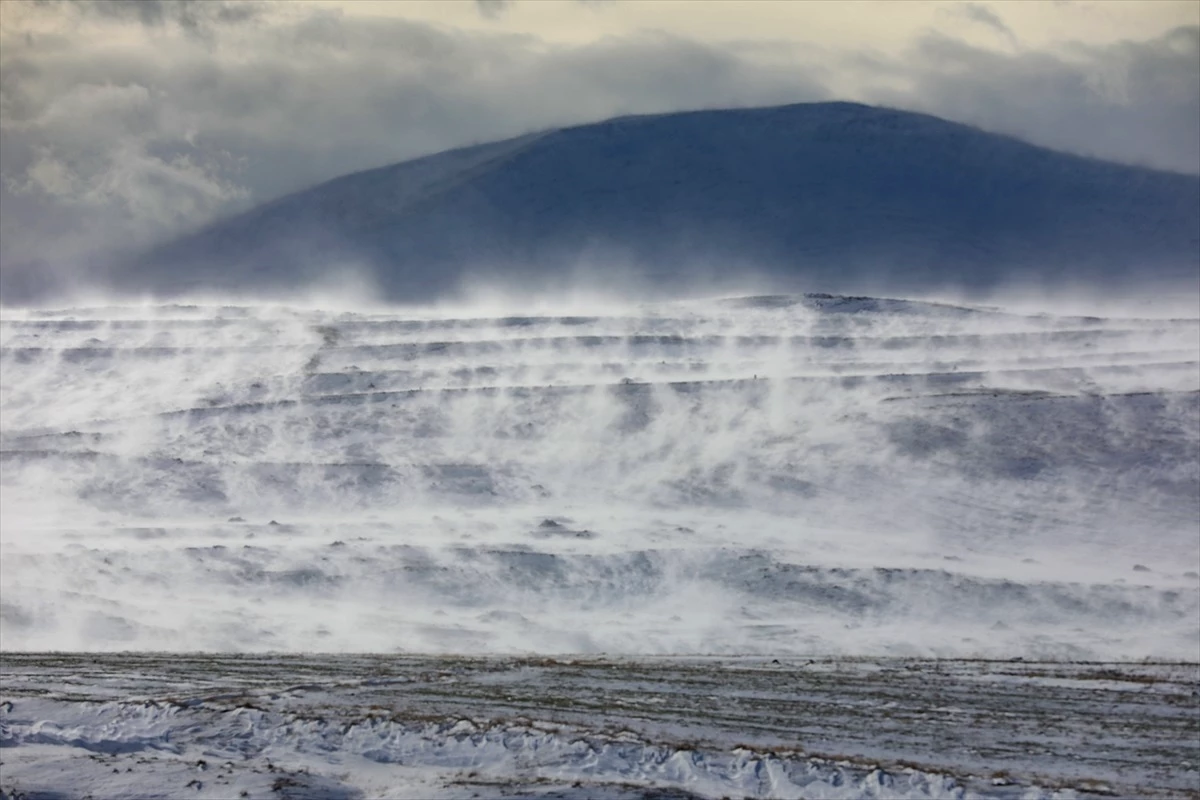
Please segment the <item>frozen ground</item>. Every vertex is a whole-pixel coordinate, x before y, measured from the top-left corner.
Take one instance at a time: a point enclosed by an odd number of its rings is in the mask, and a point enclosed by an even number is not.
[[[1200,797],[1200,669],[1194,664],[1088,664],[880,659],[537,659],[389,656],[238,656],[9,654],[4,657],[0,712],[0,793],[12,798],[438,798],[499,797],[687,800],[696,797],[917,798]]]
[[[343,312],[269,306],[172,305],[5,311],[0,326],[0,644],[6,650],[174,650],[380,652],[848,655],[1196,660],[1200,649],[1200,319],[1147,316],[1055,316],[905,301],[809,295],[563,309],[521,315],[444,309]]]

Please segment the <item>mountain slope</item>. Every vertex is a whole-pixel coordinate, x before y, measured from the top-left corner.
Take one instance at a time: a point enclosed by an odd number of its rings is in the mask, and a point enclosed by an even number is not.
[[[427,299],[478,276],[533,285],[572,277],[575,267],[612,269],[652,286],[724,280],[749,267],[779,285],[840,289],[917,288],[945,285],[978,288],[1032,276],[1048,282],[1195,277],[1200,261],[1200,178],[1130,167],[1067,155],[929,116],[845,103],[823,103],[745,110],[704,111],[617,119],[463,149],[350,175],[286,197],[158,248],[116,273],[118,284],[169,294],[190,289],[267,290],[315,281],[341,265],[356,264],[392,299]]]

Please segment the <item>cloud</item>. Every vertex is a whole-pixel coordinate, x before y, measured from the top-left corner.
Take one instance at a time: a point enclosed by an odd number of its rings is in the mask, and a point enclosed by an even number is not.
[[[236,161],[231,155],[187,144],[191,132],[164,118],[172,113],[160,91],[140,84],[75,83],[24,114],[10,114],[0,124],[7,140],[2,178],[6,217],[22,220],[19,229],[6,231],[7,236],[26,240],[31,254],[63,256],[77,247],[92,248],[94,232],[119,235],[113,238],[134,246],[175,231],[197,219],[206,219],[251,194],[225,174],[236,170]],[[65,230],[46,229],[44,220],[35,223],[22,217],[42,217],[48,213],[63,218]]]
[[[511,7],[513,0],[475,0],[476,6],[480,14],[487,18],[497,18]]]
[[[33,0],[32,5],[60,14],[125,23],[135,23],[151,28],[175,27],[191,35],[204,37],[220,26],[241,24],[261,18],[270,11],[272,5],[264,0],[165,0]]]
[[[0,263],[82,260],[115,248],[135,248],[320,180],[444,149],[618,115],[711,107],[749,106],[843,98],[919,109],[1060,148],[1173,169],[1200,171],[1200,32],[1185,27],[1150,41],[1000,52],[934,32],[921,36],[901,57],[858,53],[796,41],[703,42],[663,32],[630,32],[577,45],[555,44],[499,26],[469,31],[395,17],[375,18],[300,4],[98,0],[68,4],[40,0],[5,18],[25,20],[0,27]],[[976,4],[962,12],[970,22],[1001,34],[1009,28],[988,7]]]
[[[1012,29],[1007,25],[1003,21],[998,15],[985,5],[973,2],[966,2],[949,7],[950,13],[957,13],[965,19],[983,26],[1002,36],[1015,48],[1019,47],[1019,41]]]
[[[516,0],[475,0],[476,9],[480,15],[487,19],[498,19],[505,13],[512,9],[515,4]],[[609,5],[615,0],[574,0],[579,6],[600,7]]]
[[[915,108],[1068,151],[1166,169],[1195,173],[1200,172],[1200,27],[1181,27],[1146,42],[1123,41],[1103,46],[1074,45],[1057,51],[1002,53],[932,33],[921,38],[908,53],[896,61],[875,63],[869,70],[885,76],[903,75],[906,83],[902,88],[885,88],[864,93],[875,102]]]

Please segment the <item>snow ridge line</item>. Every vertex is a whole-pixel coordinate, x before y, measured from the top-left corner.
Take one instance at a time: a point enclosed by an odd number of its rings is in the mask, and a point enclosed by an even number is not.
[[[466,773],[466,780],[582,782],[592,785],[616,784],[681,789],[700,797],[791,798],[931,798],[961,800],[975,795],[954,778],[907,767],[886,767],[805,755],[799,752],[763,752],[741,746],[726,751],[648,742],[628,730],[606,735],[536,721],[480,722],[464,719],[417,723],[373,716],[349,722],[282,714],[245,705],[221,710],[205,704],[138,702],[72,703],[70,716],[89,718],[77,726],[43,720],[15,722],[7,718],[0,728],[0,747],[45,744],[81,748],[95,753],[116,754],[152,749],[186,756],[198,744],[212,757],[252,759],[269,754],[278,761],[283,750],[297,756],[337,753],[357,755],[380,764],[429,767]],[[1053,797],[1028,786],[1027,798]]]

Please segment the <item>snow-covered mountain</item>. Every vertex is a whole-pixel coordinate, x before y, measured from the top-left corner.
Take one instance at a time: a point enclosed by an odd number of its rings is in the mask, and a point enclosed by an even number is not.
[[[901,291],[951,286],[978,289],[1025,280],[1054,284],[1104,281],[1112,285],[1197,277],[1200,266],[1200,177],[1135,168],[1064,154],[925,115],[847,103],[819,103],[755,109],[707,111],[621,118],[461,149],[338,178],[210,226],[114,268],[111,283],[124,289],[169,295],[198,290],[271,295],[339,277],[349,270],[388,300],[427,300],[481,280],[512,286],[623,285],[644,290],[742,286],[750,272],[772,290]]]
[[[0,329],[0,570],[3,649],[162,649],[470,652],[715,653],[1195,658],[1199,629],[1200,319],[1054,316],[881,298],[790,295],[503,313],[445,308],[344,312],[272,306],[140,306],[6,311]]]

